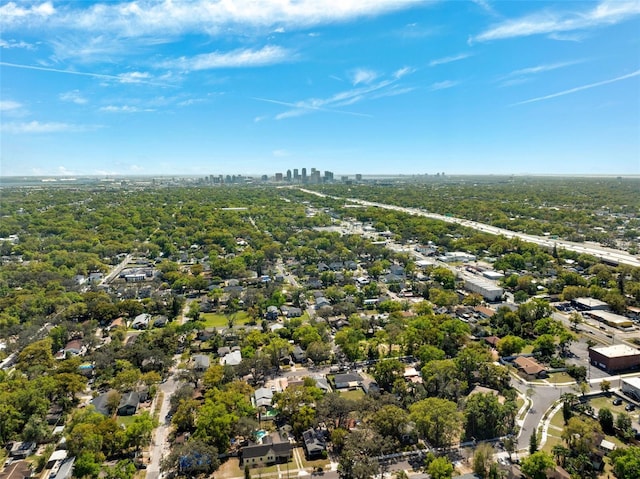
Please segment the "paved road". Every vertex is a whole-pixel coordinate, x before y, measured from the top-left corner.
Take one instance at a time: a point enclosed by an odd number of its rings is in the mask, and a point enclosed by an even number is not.
[[[160,463],[162,459],[168,455],[170,450],[169,440],[169,435],[171,431],[171,423],[164,420],[170,408],[170,399],[173,393],[177,390],[181,383],[177,379],[177,370],[173,370],[173,374],[169,377],[167,381],[159,386],[159,390],[163,395],[158,417],[159,425],[154,432],[152,442],[150,449],[150,462],[146,471],[146,479],[156,479],[160,477]]]
[[[609,261],[636,267],[640,267],[640,258],[623,251],[605,247],[592,243],[579,243],[545,237],[541,237],[513,231],[469,220],[432,213],[416,208],[409,208],[386,204],[366,201],[352,198],[342,198],[330,196],[333,198],[358,204],[402,212],[458,224],[491,234],[500,235],[510,238],[518,237],[522,240],[551,248],[555,246],[576,252],[589,254],[598,258]],[[327,195],[310,190],[300,188],[302,192],[322,197],[327,197]]]
[[[103,279],[100,284],[102,285],[110,283],[114,279],[118,276],[123,269],[128,265],[132,258],[132,254],[127,254],[121,263],[120,263],[108,274]]]
[[[570,392],[575,392],[571,386],[548,386],[528,385],[513,379],[512,384],[523,392],[530,388],[533,393],[531,396],[532,406],[525,417],[524,423],[521,429],[518,441],[518,449],[527,449],[529,445],[529,440],[532,433],[535,430],[542,424],[543,417],[545,413],[562,394]]]

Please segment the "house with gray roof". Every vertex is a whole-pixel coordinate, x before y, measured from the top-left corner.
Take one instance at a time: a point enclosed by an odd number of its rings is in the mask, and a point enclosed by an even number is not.
[[[260,443],[252,443],[242,448],[239,455],[241,468],[247,465],[250,467],[260,467],[268,465],[287,463],[291,459],[292,453],[292,444],[287,440],[282,438],[279,433],[274,433],[270,435],[263,437]]]

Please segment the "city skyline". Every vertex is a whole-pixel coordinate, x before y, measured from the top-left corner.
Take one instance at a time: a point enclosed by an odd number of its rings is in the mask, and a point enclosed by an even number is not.
[[[134,2],[0,1],[0,116],[0,176],[187,175],[280,173],[314,164],[340,175],[436,174],[629,175],[640,175],[640,1],[510,2],[481,0],[452,2],[401,0],[342,1],[332,0],[211,2],[204,0],[163,2],[152,0]]]

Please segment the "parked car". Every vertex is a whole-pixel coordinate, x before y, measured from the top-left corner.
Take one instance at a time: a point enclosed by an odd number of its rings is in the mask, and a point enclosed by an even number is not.
[[[618,406],[622,405],[622,399],[618,398],[617,398],[613,400],[613,404],[614,406]]]
[[[625,410],[628,411],[634,411],[635,409],[635,405],[631,403],[629,403],[625,406]]]

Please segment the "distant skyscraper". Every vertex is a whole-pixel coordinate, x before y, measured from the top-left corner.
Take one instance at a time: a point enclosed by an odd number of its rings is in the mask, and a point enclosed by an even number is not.
[[[357,181],[362,181],[362,174],[356,174],[355,177]]]
[[[307,172],[306,168],[302,168],[302,182],[305,183],[307,182]]]
[[[299,180],[300,178],[299,171],[297,168],[293,170],[293,179],[295,180]]]
[[[281,173],[276,173],[275,176],[275,180],[278,182],[282,182],[283,180],[283,174]]]
[[[286,178],[288,182],[291,182],[292,178],[292,173],[290,169],[288,169],[286,173]]]

